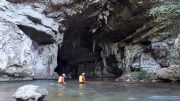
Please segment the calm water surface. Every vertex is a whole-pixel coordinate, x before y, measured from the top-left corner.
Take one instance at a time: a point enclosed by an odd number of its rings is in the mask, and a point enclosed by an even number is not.
[[[120,83],[112,82],[112,83],[105,81],[90,81],[85,85],[79,85],[77,81],[67,81],[67,85],[63,86],[57,85],[56,81],[50,80],[38,80],[36,81],[13,82],[0,82],[0,101],[14,101],[11,97],[11,95],[15,92],[17,88],[26,84],[33,84],[45,87],[49,92],[49,94],[45,101],[180,101],[180,84],[170,83],[166,83],[160,84],[162,83],[148,84],[132,84]]]

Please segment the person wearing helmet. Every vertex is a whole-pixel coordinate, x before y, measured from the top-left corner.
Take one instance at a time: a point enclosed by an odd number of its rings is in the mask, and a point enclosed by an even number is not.
[[[67,83],[63,80],[65,80],[65,76],[67,75],[63,74],[60,76],[59,75],[58,83],[61,84],[65,84]]]
[[[84,71],[79,77],[79,83],[82,84],[86,83],[85,75]]]

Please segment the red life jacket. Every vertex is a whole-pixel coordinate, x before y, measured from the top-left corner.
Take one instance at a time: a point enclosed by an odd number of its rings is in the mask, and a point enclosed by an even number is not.
[[[82,77],[83,82],[87,81],[86,80],[85,76],[82,76]]]

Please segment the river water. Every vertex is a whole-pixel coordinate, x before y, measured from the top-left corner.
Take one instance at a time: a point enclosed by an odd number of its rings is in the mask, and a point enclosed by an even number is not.
[[[56,83],[56,81],[50,80],[37,80],[33,81],[13,82],[0,82],[0,101],[14,101],[11,97],[11,95],[15,92],[17,88],[26,84],[33,84],[41,86],[46,88],[49,92],[48,96],[45,101],[180,101],[180,84],[170,83],[164,83],[144,84],[130,84],[117,82],[99,81],[88,81],[87,84],[83,85],[79,85],[77,81],[67,81],[67,83],[65,86],[61,86]]]

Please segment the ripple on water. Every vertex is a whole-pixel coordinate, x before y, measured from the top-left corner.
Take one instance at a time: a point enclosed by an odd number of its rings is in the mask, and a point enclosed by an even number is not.
[[[1,97],[0,101],[13,101],[11,95],[15,92],[18,87],[28,84],[32,84],[44,87],[48,90],[49,94],[46,101],[180,101],[180,85],[178,84],[174,84],[170,86],[169,85],[171,84],[151,84],[147,85],[139,84],[124,84],[118,83],[104,82],[98,81],[100,82],[93,81],[89,81],[87,84],[83,85],[79,85],[78,81],[67,81],[67,85],[61,85],[57,84],[57,82],[53,80],[35,80],[35,81],[15,82],[11,83],[7,82],[3,83],[0,83],[0,97]]]
[[[165,101],[170,100],[172,101],[173,99],[173,101],[176,100],[180,100],[180,96],[153,96],[149,97],[150,99],[157,100],[167,100]]]

